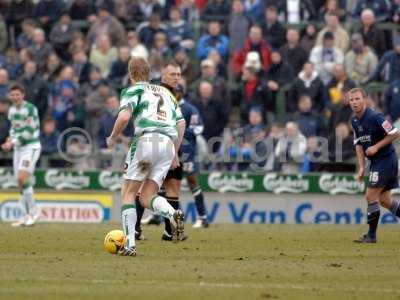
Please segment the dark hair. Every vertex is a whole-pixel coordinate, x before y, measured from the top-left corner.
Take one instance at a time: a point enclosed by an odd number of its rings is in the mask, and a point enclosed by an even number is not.
[[[22,23],[22,25],[28,25],[34,27],[38,26],[36,25],[38,24],[34,21],[36,20],[31,19],[25,19]]]
[[[43,119],[43,124],[53,122],[51,123],[56,123],[56,120],[52,117],[48,115]]]
[[[328,31],[326,32],[325,32],[323,36],[323,40],[334,40],[334,34],[332,32]]]
[[[14,84],[12,84],[10,88],[10,92],[15,90],[19,90],[22,94],[25,94],[25,89],[23,85],[16,83]]]
[[[207,25],[207,26],[211,24],[212,23],[216,23],[221,26],[221,25],[220,21],[216,20],[217,19],[213,19],[209,21]]]
[[[169,9],[170,13],[172,11],[178,11],[181,15],[181,12],[178,6],[174,5],[170,7],[172,8]]]
[[[273,11],[277,13],[279,12],[277,11],[279,11],[277,6],[273,4],[271,4],[266,7],[266,11]]]
[[[166,62],[163,66],[164,69],[168,67],[169,66],[175,67],[179,67],[180,69],[180,65],[174,60],[170,60]]]

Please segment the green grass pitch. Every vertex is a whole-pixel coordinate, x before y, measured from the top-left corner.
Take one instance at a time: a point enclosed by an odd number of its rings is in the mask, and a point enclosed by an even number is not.
[[[379,231],[379,243],[375,245],[356,245],[350,242],[364,231],[366,226],[298,225],[213,225],[208,230],[196,231],[188,228],[189,240],[178,244],[160,241],[161,227],[145,227],[145,234],[148,240],[138,243],[138,257],[121,257],[106,253],[103,249],[103,238],[108,231],[120,227],[116,225],[92,225],[40,224],[32,228],[12,228],[7,224],[0,224],[0,299],[12,300],[19,299],[187,299],[400,299],[400,226],[382,226]]]

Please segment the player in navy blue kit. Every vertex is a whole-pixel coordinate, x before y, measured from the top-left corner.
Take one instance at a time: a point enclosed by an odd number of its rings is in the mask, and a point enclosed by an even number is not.
[[[199,170],[198,162],[196,162],[197,148],[197,136],[203,132],[204,127],[198,109],[183,99],[179,103],[184,118],[187,124],[181,149],[182,152],[181,161],[183,165],[183,171],[185,176],[186,176],[189,187],[194,197],[198,216],[198,220],[194,223],[193,228],[207,228],[209,224],[207,219],[207,215],[204,203],[204,199],[202,191],[198,183],[197,175]]]
[[[368,204],[367,213],[367,222],[369,226],[368,234],[363,235],[360,239],[353,241],[360,243],[377,243],[376,233],[380,216],[380,206],[384,207],[400,218],[400,201],[392,199],[390,190],[398,187],[398,159],[392,142],[400,136],[399,132],[389,121],[385,120],[384,116],[367,107],[365,90],[358,88],[354,88],[348,92],[351,110],[355,113],[351,121],[354,132],[354,139],[359,167],[358,176],[358,180],[362,181],[364,177],[365,167],[365,158],[369,158],[370,164],[369,180],[366,195],[366,199]]]

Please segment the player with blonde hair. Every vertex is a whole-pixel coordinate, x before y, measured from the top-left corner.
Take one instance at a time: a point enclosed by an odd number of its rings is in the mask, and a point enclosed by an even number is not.
[[[184,216],[181,210],[175,210],[164,197],[157,194],[170,167],[175,168],[179,166],[178,151],[182,141],[185,127],[185,123],[178,104],[175,98],[167,88],[149,83],[150,75],[150,66],[145,59],[137,57],[131,59],[129,65],[129,72],[132,86],[121,92],[120,110],[111,135],[107,139],[107,144],[111,149],[115,144],[119,136],[132,117],[135,128],[134,138],[126,158],[124,180],[122,191],[122,204],[121,213],[123,230],[127,239],[126,245],[119,253],[124,256],[136,256],[135,233],[135,227],[137,216],[134,202],[141,185],[140,200],[142,205],[170,220],[173,234],[174,241],[180,240],[184,230]]]

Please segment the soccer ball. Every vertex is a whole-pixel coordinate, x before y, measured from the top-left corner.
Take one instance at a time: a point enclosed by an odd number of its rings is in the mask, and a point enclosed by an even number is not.
[[[119,230],[112,230],[105,236],[104,243],[104,247],[106,251],[112,254],[116,254],[121,248],[125,246],[126,240],[123,231]]]

